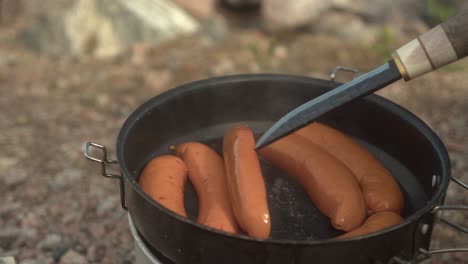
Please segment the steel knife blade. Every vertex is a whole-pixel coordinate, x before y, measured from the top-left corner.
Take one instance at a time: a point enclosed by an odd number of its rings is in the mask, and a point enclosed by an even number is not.
[[[280,119],[263,134],[256,144],[256,150],[294,132],[299,129],[313,122],[317,118],[326,113],[355,99],[365,96],[402,78],[402,76],[393,60],[365,74],[360,76],[334,89],[299,106],[288,113]]]

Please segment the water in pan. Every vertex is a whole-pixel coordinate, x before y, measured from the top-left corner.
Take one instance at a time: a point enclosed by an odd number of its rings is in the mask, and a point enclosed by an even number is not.
[[[331,226],[329,219],[316,208],[300,185],[289,176],[265,162],[261,160],[262,171],[264,175],[267,192],[268,205],[270,210],[272,225],[271,235],[272,239],[314,240],[334,237],[342,233]],[[428,199],[421,185],[407,168],[398,161],[378,148],[363,141],[358,141],[371,152],[390,170],[397,180],[405,196],[405,205],[403,216],[407,216],[423,206]],[[188,141],[200,141],[211,147],[221,154],[222,144],[222,137],[228,129],[237,123],[229,123],[193,131],[190,134],[175,138],[172,142],[167,142],[166,145],[159,146],[147,160],[155,156],[168,153],[168,146]],[[197,195],[192,185],[188,180],[184,199],[188,217],[196,222],[198,207]],[[270,126],[271,122],[246,122],[258,136]]]

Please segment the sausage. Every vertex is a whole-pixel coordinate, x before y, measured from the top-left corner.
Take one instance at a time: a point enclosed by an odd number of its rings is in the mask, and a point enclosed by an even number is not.
[[[234,233],[238,233],[239,231],[232,209],[227,189],[224,161],[213,149],[203,144],[196,142],[186,142],[175,147],[175,154],[179,157],[183,159],[188,169],[188,177],[194,186],[198,196],[199,205],[198,218],[198,223],[227,232]]]
[[[308,194],[312,201],[323,214],[329,217],[333,226],[337,229],[348,231],[356,228],[362,224],[366,216],[366,210],[364,198],[357,181],[350,170],[338,160],[324,150],[299,135],[292,134],[259,150],[261,157],[297,180],[303,187]]]
[[[324,149],[334,156],[349,168],[356,177],[363,191],[364,196],[369,213],[385,211],[393,211],[400,214],[404,206],[404,198],[399,186],[391,174],[374,156],[358,143],[348,136],[337,130],[319,123],[314,123],[295,132],[295,134],[301,135],[320,147]]]
[[[184,202],[184,190],[187,177],[187,168],[184,162],[178,157],[171,155],[164,155],[152,159],[144,168],[139,179],[139,184],[146,193],[157,202],[168,209],[184,217],[187,217]]]
[[[226,176],[230,198],[233,208],[234,214],[240,226],[248,235],[259,238],[267,239],[270,234],[271,225],[266,193],[266,189],[257,154],[254,149],[255,145],[255,141],[253,133],[251,129],[244,125],[237,125],[229,130],[224,136],[223,145],[223,153],[226,171]]]
[[[365,221],[363,225],[351,231],[339,236],[334,238],[335,239],[351,238],[352,237],[364,235],[382,230],[384,229],[400,223],[404,220],[399,214],[390,211],[388,212],[379,212],[372,215]]]

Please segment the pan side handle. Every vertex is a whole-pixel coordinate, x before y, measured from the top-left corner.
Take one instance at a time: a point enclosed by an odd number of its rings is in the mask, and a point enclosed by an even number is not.
[[[406,264],[420,263],[429,259],[434,255],[441,254],[461,252],[468,252],[468,248],[457,248],[435,249],[427,250],[419,247],[419,255],[415,259],[411,260],[406,260],[400,257],[394,257],[391,263]],[[456,211],[460,210],[464,211],[468,211],[468,206],[464,205],[440,205],[433,208],[432,213],[436,214],[439,212],[453,210],[451,211]],[[445,218],[439,216],[438,219],[441,222],[459,231],[464,233],[468,233],[468,227],[460,225],[449,220]],[[458,185],[468,191],[468,185],[457,178],[452,176],[451,180]],[[426,232],[423,229],[422,232]],[[424,228],[424,225],[421,227]]]
[[[125,197],[124,180],[122,175],[120,174],[109,173],[107,168],[113,164],[118,165],[118,160],[111,160],[107,158],[107,148],[104,146],[96,143],[90,142],[86,142],[84,150],[84,155],[86,159],[96,162],[101,164],[101,175],[107,178],[119,179],[120,183],[120,188],[121,206],[124,210],[128,210],[125,201]],[[101,157],[96,157],[91,154],[91,148],[101,151]]]
[[[436,213],[440,211],[444,211],[453,210],[451,211],[457,210],[468,211],[468,206],[462,205],[441,205],[434,207],[433,212]],[[468,227],[462,226],[442,217],[439,217],[439,220],[445,224],[455,229],[464,233],[468,233]],[[468,185],[459,179],[452,176],[451,179],[452,181],[461,187],[466,190],[468,190]]]

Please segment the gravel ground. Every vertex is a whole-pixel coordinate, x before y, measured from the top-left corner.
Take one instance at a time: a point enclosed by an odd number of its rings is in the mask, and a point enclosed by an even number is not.
[[[126,214],[120,207],[117,182],[99,177],[99,167],[83,158],[83,144],[87,141],[94,141],[109,147],[111,157],[115,157],[114,152],[115,139],[124,120],[135,108],[158,93],[182,83],[219,75],[250,72],[282,72],[327,78],[331,69],[338,65],[353,66],[365,72],[383,61],[373,50],[361,45],[345,43],[335,38],[300,34],[280,36],[270,50],[271,39],[256,31],[233,32],[225,38],[214,40],[205,36],[178,39],[156,47],[139,45],[116,59],[100,61],[85,58],[46,58],[26,51],[13,40],[14,32],[3,30],[0,37],[0,129],[0,191],[3,201],[0,207],[0,256],[13,255],[22,263],[131,263],[133,259],[133,242],[129,232]],[[399,82],[378,93],[410,109],[428,123],[447,145],[452,161],[454,175],[468,183],[468,117],[468,85],[467,80],[468,66],[466,61],[408,83]],[[468,237],[439,223],[433,235],[433,248],[439,248],[468,246]],[[446,200],[447,204],[468,204],[468,193],[451,183]],[[432,263],[462,263],[467,261],[468,255],[458,253],[434,258]],[[447,212],[445,216],[460,223],[468,223],[467,215],[459,212]]]

